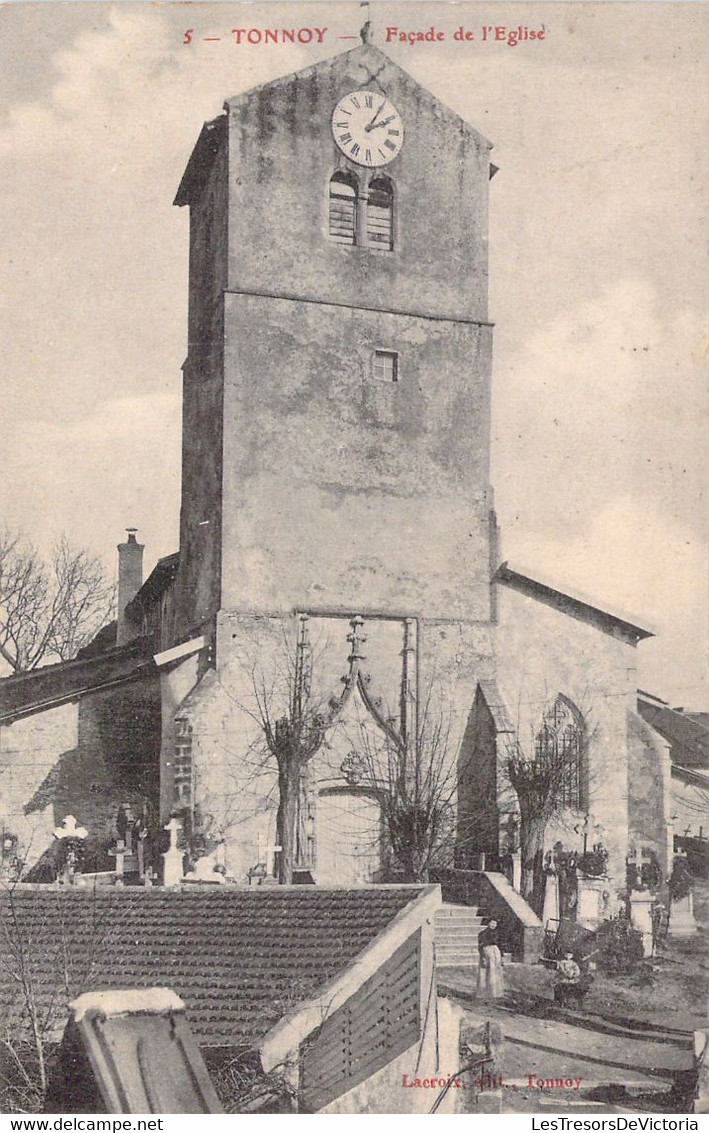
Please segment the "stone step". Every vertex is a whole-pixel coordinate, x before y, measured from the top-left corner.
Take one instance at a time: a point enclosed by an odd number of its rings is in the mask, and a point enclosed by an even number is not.
[[[478,962],[478,953],[477,948],[440,948],[436,946],[436,959],[439,966],[456,963],[471,964],[477,966]]]
[[[442,921],[448,919],[452,919],[472,917],[477,917],[480,915],[478,907],[474,906],[468,906],[445,904],[435,912],[437,921]]]
[[[481,918],[474,919],[460,920],[448,920],[441,922],[436,922],[435,929],[438,935],[457,933],[462,931],[466,933],[479,931],[486,926]]]
[[[461,937],[468,939],[477,937],[485,926],[481,923],[475,924],[471,923],[444,925],[445,926],[436,925],[436,935],[437,939],[457,939]]]
[[[436,946],[436,963],[439,968],[458,967],[478,969],[478,955],[477,944],[478,936],[486,921],[477,907],[450,904],[446,904],[436,912],[435,928]]]

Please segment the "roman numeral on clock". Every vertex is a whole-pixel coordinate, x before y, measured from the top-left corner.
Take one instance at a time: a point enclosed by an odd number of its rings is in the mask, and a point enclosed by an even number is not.
[[[356,157],[360,153],[360,148],[359,144],[355,142],[352,146],[350,151],[352,155]]]
[[[365,106],[371,109],[373,106],[373,95],[365,95]]]
[[[344,145],[349,144],[352,140],[351,133],[346,133],[341,135],[340,136],[340,142]]]

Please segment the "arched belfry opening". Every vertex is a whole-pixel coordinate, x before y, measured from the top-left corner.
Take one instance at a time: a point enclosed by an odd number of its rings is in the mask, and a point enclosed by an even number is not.
[[[378,176],[370,181],[367,196],[366,237],[368,246],[388,251],[394,250],[394,191],[393,184],[388,177]]]
[[[335,242],[346,245],[355,245],[356,241],[357,219],[357,205],[358,183],[354,174],[344,171],[337,171],[331,178],[329,185],[329,237]]]

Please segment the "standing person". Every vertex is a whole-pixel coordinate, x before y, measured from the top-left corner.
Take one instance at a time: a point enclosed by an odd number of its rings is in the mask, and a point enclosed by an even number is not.
[[[579,998],[579,993],[581,989],[581,970],[571,952],[566,952],[563,959],[557,962],[557,979],[554,989],[554,996],[555,1002],[562,1006],[567,1006],[570,999]]]
[[[502,958],[499,943],[499,937],[497,921],[493,919],[488,924],[480,933],[478,938],[479,965],[477,991],[483,995],[488,994],[493,998],[498,998],[503,995]]]

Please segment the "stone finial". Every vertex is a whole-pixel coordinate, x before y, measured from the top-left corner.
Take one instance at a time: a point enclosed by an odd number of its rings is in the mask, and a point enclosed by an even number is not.
[[[363,44],[368,45],[372,43],[372,23],[368,18],[359,33]]]

